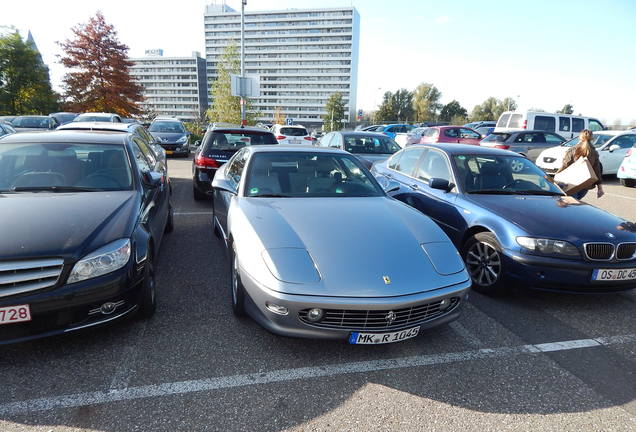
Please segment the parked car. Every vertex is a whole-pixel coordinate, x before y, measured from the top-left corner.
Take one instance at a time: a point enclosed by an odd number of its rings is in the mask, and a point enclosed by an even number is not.
[[[481,139],[481,135],[472,129],[460,126],[436,126],[434,127],[429,127],[423,134],[420,143],[457,143],[475,145],[479,145]]]
[[[169,180],[162,163],[155,160],[151,151],[130,134],[75,131],[56,131],[48,133],[22,133],[4,137],[0,146],[0,193],[3,203],[3,217],[0,226],[0,303],[1,343],[16,342],[50,335],[67,333],[107,323],[139,312],[144,316],[151,316],[155,312],[156,298],[154,265],[164,234],[172,229]]]
[[[0,121],[0,136],[16,133],[16,131],[10,123]]]
[[[55,129],[59,125],[55,119],[55,118],[48,116],[16,116],[11,122],[12,127],[19,133],[29,131],[46,131]]]
[[[603,175],[616,174],[627,152],[636,142],[636,133],[628,131],[604,131],[593,133],[593,141],[592,143],[598,152]],[[539,167],[549,174],[554,174],[557,170],[561,168],[565,154],[569,148],[578,144],[580,138],[576,137],[564,143],[560,146],[549,148],[543,151],[538,157],[536,162]]]
[[[315,140],[314,138],[310,136],[307,130],[304,126],[296,125],[281,125],[277,124],[272,127],[272,132],[275,136],[279,144],[306,145],[312,145]]]
[[[391,195],[430,216],[443,229],[461,252],[473,282],[473,288],[484,293],[492,293],[507,289],[510,281],[531,288],[580,292],[607,292],[636,288],[636,233],[621,229],[626,220],[567,196],[531,161],[513,152],[490,148],[439,144],[415,146],[402,150],[384,162],[374,165],[376,175],[389,177],[402,185]]]
[[[74,120],[78,115],[77,113],[65,112],[59,112],[55,113],[52,113],[48,115],[54,118],[55,118],[59,125],[63,125],[70,122]]]
[[[166,155],[178,155],[187,158],[190,154],[190,132],[187,131],[181,121],[173,118],[156,118],[151,123],[148,130],[158,143],[164,148]]]
[[[496,148],[510,150],[520,154],[535,162],[541,152],[550,147],[559,146],[565,142],[564,138],[554,133],[539,131],[525,131],[521,132],[499,132],[493,133],[487,136],[480,141],[480,145],[484,147]]]
[[[494,127],[486,126],[481,126],[473,129],[483,138],[489,135],[494,132]]]
[[[479,128],[484,127],[493,128],[495,127],[497,122],[495,121],[474,121],[476,122],[467,123],[462,126],[467,127],[476,130]]]
[[[378,129],[381,129],[385,127],[387,125],[370,125],[363,127],[360,129],[361,131],[374,132],[378,131]]]
[[[17,116],[0,116],[0,122],[12,123],[10,122]]]
[[[498,119],[494,132],[504,132],[528,130],[537,130],[556,133],[560,135],[567,140],[576,137],[583,129],[588,129],[594,132],[601,131],[605,129],[601,122],[594,118],[556,113],[526,111],[522,112],[506,111]]]
[[[75,122],[113,122],[120,123],[123,121],[119,115],[112,113],[106,113],[92,112],[90,113],[85,113],[77,115],[72,121]]]
[[[318,145],[322,147],[336,148],[344,150],[354,155],[366,165],[367,169],[371,167],[373,163],[384,160],[401,149],[391,138],[379,133],[355,131],[353,132],[330,132],[321,139]]]
[[[349,340],[351,344],[374,344],[395,342],[416,336],[419,331],[457,319],[470,285],[470,279],[456,250],[446,235],[428,218],[388,197],[378,183],[359,160],[346,152],[330,148],[279,146],[251,146],[241,150],[219,170],[213,181],[214,195],[214,228],[229,252],[232,308],[236,315],[248,314],[262,326],[278,335]]]
[[[236,152],[245,147],[256,145],[277,145],[278,141],[272,132],[259,128],[237,127],[221,127],[208,129],[196,151],[192,166],[194,200],[201,200],[210,199],[212,193],[211,182],[219,168],[229,160]]]
[[[620,181],[623,186],[632,187],[636,187],[636,143],[632,148],[628,149],[622,162],[618,170],[617,175]]]
[[[385,125],[375,129],[374,132],[380,132],[388,136],[393,139],[397,142],[398,138],[400,140],[404,139],[400,137],[406,138],[406,134],[410,131],[415,128],[415,126],[406,124],[388,124],[390,125]],[[406,143],[405,139],[403,143]]]
[[[57,130],[101,131],[128,133],[144,141],[147,146],[154,152],[155,157],[163,163],[167,168],[165,151],[148,131],[145,127],[140,124],[119,123],[107,122],[70,122],[57,128]]]
[[[406,136],[406,142],[404,146],[403,147],[411,145],[420,143],[421,140],[424,133],[428,128],[429,127],[417,127],[408,132]]]

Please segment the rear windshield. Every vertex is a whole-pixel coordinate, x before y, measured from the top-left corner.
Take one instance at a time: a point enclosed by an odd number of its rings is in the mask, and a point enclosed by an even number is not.
[[[61,191],[74,188],[83,191],[106,190],[129,190],[132,186],[131,166],[124,146],[65,143],[29,143],[27,144],[4,144],[0,146],[0,192],[18,191],[44,191],[57,188]]]
[[[510,118],[510,114],[503,114],[499,119],[496,126],[499,127],[506,127],[509,119]]]
[[[109,116],[89,115],[83,116],[85,115],[81,115],[76,117],[72,120],[75,122],[111,122],[113,117]]]
[[[363,136],[359,135],[351,136],[344,135],[344,149],[349,152],[355,154],[392,154],[400,150],[400,147],[392,140],[388,137],[378,136]]]
[[[176,122],[172,121],[173,122],[156,121],[151,124],[149,128],[149,132],[166,133],[185,133],[185,130],[183,126],[180,122]]]
[[[304,136],[308,135],[307,130],[304,128],[298,128],[285,127],[281,128],[280,132],[282,135],[291,136]]]
[[[14,127],[27,128],[48,128],[50,124],[49,118],[45,117],[18,117],[12,120],[12,124]]]
[[[279,143],[271,132],[263,131],[246,131],[242,132],[236,131],[229,131],[215,130],[217,131],[208,132],[204,138],[203,146],[206,151],[211,150],[231,150],[235,151],[249,145],[273,145]]]
[[[513,114],[510,119],[508,126],[508,127],[513,128],[520,128],[522,124],[522,117],[524,117],[520,114]]]
[[[492,133],[486,137],[481,141],[486,142],[505,142],[510,136],[510,134],[504,133]]]

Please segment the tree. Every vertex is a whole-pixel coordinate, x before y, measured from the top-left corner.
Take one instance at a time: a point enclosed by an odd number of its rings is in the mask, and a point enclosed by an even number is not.
[[[394,104],[394,100],[393,93],[387,90],[383,96],[383,100],[376,113],[375,118],[375,122],[382,123],[397,120],[397,112],[396,108]]]
[[[566,104],[561,110],[555,111],[558,113],[569,114],[573,114],[574,110],[573,109],[573,105],[571,104]]]
[[[217,78],[212,84],[211,95],[212,93],[212,104],[207,113],[209,120],[215,122],[222,122],[234,124],[241,124],[241,114],[240,97],[231,95],[231,74],[240,74],[240,56],[238,48],[235,43],[231,43],[224,50],[216,66],[217,72]],[[254,122],[256,115],[249,100],[250,99],[246,99],[246,119],[248,124]]]
[[[487,120],[497,120],[504,111],[512,111],[516,109],[517,105],[513,98],[508,97],[502,100],[493,97],[489,97],[481,104],[474,107],[470,117],[472,121]]]
[[[323,130],[326,132],[341,130],[342,128],[342,121],[345,117],[345,112],[344,105],[341,93],[338,92],[331,95],[327,101],[325,108],[326,113],[323,117]]]
[[[58,109],[58,96],[51,87],[48,71],[41,58],[39,53],[30,42],[24,42],[17,32],[13,32],[0,37],[0,114],[47,114]]]
[[[396,119],[399,122],[404,121],[408,121],[413,120],[414,115],[413,102],[413,93],[405,89],[400,89],[393,94],[392,99],[392,104],[397,115]]]
[[[464,124],[467,117],[467,110],[461,106],[459,102],[454,100],[443,106],[441,110],[439,117],[440,120],[446,122],[457,123]]]
[[[432,84],[427,83],[423,83],[418,85],[414,92],[413,97],[414,120],[419,122],[430,121],[435,121],[437,118],[437,113],[443,107],[439,102],[442,95],[440,91]]]
[[[135,82],[129,71],[133,63],[127,59],[128,47],[119,41],[114,27],[106,22],[101,12],[97,12],[96,16],[89,19],[88,24],[81,24],[73,28],[74,38],[58,44],[64,51],[64,55],[59,61],[70,70],[63,78],[64,95],[67,99],[67,109],[80,112],[93,111],[113,112],[123,116],[140,114],[142,110],[139,104],[143,101],[142,91],[143,87]]]

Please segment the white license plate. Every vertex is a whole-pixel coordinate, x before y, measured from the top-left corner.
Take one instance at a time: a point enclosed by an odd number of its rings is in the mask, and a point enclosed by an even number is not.
[[[350,344],[381,344],[397,342],[412,338],[418,335],[420,328],[419,326],[395,332],[381,333],[371,333],[353,332],[350,334],[349,341]]]
[[[636,280],[636,267],[631,269],[596,269],[593,271],[592,278],[593,281],[613,281],[632,280]]]
[[[8,324],[22,322],[31,321],[31,316],[30,309],[29,305],[25,304],[26,305],[20,305],[4,307],[0,307],[0,325],[4,324]]]

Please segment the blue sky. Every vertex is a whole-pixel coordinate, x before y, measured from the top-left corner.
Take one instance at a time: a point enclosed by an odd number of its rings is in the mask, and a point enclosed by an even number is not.
[[[523,2],[496,0],[446,0],[442,1],[410,0],[248,0],[247,10],[342,6],[355,5],[361,16],[361,38],[358,93],[358,107],[372,110],[384,91],[402,88],[412,89],[421,82],[432,82],[442,91],[444,102],[456,99],[469,110],[489,96],[517,98],[521,108],[557,109],[568,103],[573,104],[576,112],[598,117],[612,123],[618,118],[624,123],[636,123],[636,0],[538,0]],[[146,0],[111,0],[107,2],[88,0],[22,0],[4,5],[0,25],[13,25],[21,29],[31,29],[46,61],[51,67],[54,84],[59,84],[63,70],[54,57],[60,52],[54,42],[71,36],[70,27],[86,20],[99,8],[119,32],[121,40],[131,47],[130,55],[141,55],[146,48],[163,48],[166,55],[189,55],[191,51],[203,51],[203,11],[206,0],[183,0],[179,2],[162,2]],[[240,0],[227,0],[228,5],[239,8]]]

